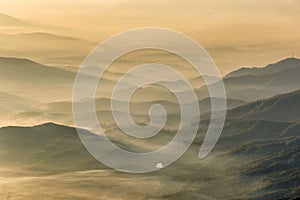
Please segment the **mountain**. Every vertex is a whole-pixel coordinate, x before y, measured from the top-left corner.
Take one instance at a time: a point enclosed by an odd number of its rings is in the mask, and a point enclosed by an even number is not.
[[[37,63],[27,59],[11,58],[6,58],[0,57],[0,76],[1,90],[4,91],[26,97],[27,98],[36,98],[33,100],[42,101],[51,101],[57,99],[71,98],[71,91],[69,91],[72,83],[75,77],[75,73],[64,70],[57,67],[51,67],[43,65]],[[57,90],[58,87],[61,90]]]
[[[28,59],[22,58],[4,57],[0,57],[0,84],[1,82],[0,90],[15,94],[43,102],[64,101],[71,101],[76,72],[75,70],[70,70],[64,67],[43,65]],[[145,101],[158,100],[157,96],[164,97],[168,97],[172,94],[166,89],[160,86],[154,85],[153,86],[144,88],[137,93],[136,97],[136,101]],[[122,74],[108,71],[104,75],[99,83],[100,85],[97,89],[97,94],[101,97],[107,98],[111,96],[111,92],[115,85],[118,78],[116,78]],[[132,76],[130,81],[121,84],[126,87],[122,92],[126,92],[127,88],[131,88],[135,80],[140,79],[139,77]],[[88,80],[98,78],[93,74],[84,74],[84,78]],[[168,84],[178,84],[175,82],[171,82]],[[175,99],[174,96],[171,100]]]
[[[288,121],[286,122],[298,120],[300,119],[300,90],[296,91],[292,92],[275,96],[269,99],[265,99],[243,105],[233,109],[229,111],[227,117],[230,118],[255,119],[259,119],[277,121]]]
[[[8,57],[26,57],[51,65],[71,65],[75,62],[70,59],[78,57],[83,58],[95,47],[97,43],[93,42],[83,39],[65,35],[60,35],[47,32],[38,31],[39,29],[35,32],[28,30],[20,30],[20,32],[13,34],[0,34],[0,42],[2,45],[0,51],[1,56]],[[80,65],[83,60],[76,59],[76,66]]]
[[[252,68],[247,68],[245,67],[237,70],[230,73],[225,76],[226,78],[230,78],[248,75],[258,75],[258,76],[271,74],[282,71],[283,70],[299,67],[300,59],[294,58],[287,58],[285,59],[279,61],[279,62],[272,64],[270,64],[264,67],[260,68],[256,67]]]
[[[69,42],[75,42],[79,43],[83,45],[88,45],[92,46],[96,45],[96,43],[86,40],[69,36],[53,34],[54,33],[42,32],[31,32],[29,33],[18,33],[10,35],[6,35],[8,38],[11,37],[11,39],[22,40],[34,41],[39,42],[39,41],[50,42],[59,42],[67,44]]]
[[[89,170],[103,168],[105,168],[90,155],[81,142],[75,128],[60,125],[52,123],[47,123],[31,127],[6,127],[0,128],[0,157],[3,162],[1,162],[0,166],[12,166],[18,163],[22,164],[22,167],[28,170],[32,170],[36,173],[57,173],[89,169]],[[124,149],[134,150],[135,148],[113,139],[110,139]],[[93,139],[93,137],[100,137],[102,136],[97,136],[85,130],[85,134]]]
[[[62,67],[46,66],[27,59],[13,58],[8,58],[0,57],[0,81],[1,85],[0,90],[4,91],[28,98],[37,98],[33,100],[45,102],[62,101],[70,101],[71,99],[76,72]],[[228,100],[234,99],[248,102],[270,97],[282,93],[299,89],[300,83],[297,77],[299,73],[300,67],[297,67],[299,63],[298,59],[289,59],[267,67],[267,69],[274,69],[275,73],[262,75],[249,75],[237,76],[226,78],[225,76],[224,82],[227,93]],[[167,99],[171,102],[176,103],[176,99],[174,95],[165,88],[157,85],[143,87],[143,90],[138,90],[134,96],[134,101],[153,101]],[[119,75],[110,71],[101,82],[102,87],[97,87],[102,97],[109,97],[112,90]],[[198,98],[203,100],[208,97],[207,87],[202,87],[196,90]],[[281,69],[285,63],[289,63],[288,69]],[[86,74],[86,78],[90,78],[94,75]],[[136,80],[139,77],[131,77],[132,81]],[[179,84],[179,82],[175,82],[167,84]],[[130,88],[132,83],[126,83]],[[120,93],[126,93],[126,89]],[[181,91],[183,94],[187,91]]]
[[[255,121],[254,126],[249,127],[237,135],[227,138],[225,137],[219,141],[221,144],[227,142],[230,146],[235,145],[235,147],[231,147],[227,153],[222,154],[222,156],[232,158],[225,164],[230,166],[230,163],[240,163],[240,176],[242,176],[244,180],[252,180],[256,185],[255,190],[249,193],[247,199],[291,199],[294,197],[300,196],[299,183],[300,173],[299,169],[300,157],[298,150],[300,146],[300,138],[299,133],[300,127],[299,123],[270,122],[266,121]],[[236,144],[229,142],[235,140]],[[241,140],[237,140],[237,138],[244,138]],[[244,159],[241,163],[239,159]]]
[[[29,25],[29,24],[21,20],[6,14],[2,13],[0,13],[0,26],[12,27],[13,26],[25,26]]]
[[[0,91],[4,91],[21,96],[43,102],[49,102],[66,100],[70,101],[72,97],[73,87],[76,75],[76,72],[70,71],[62,67],[50,66],[43,65],[33,61],[27,59],[15,58],[0,57]],[[101,82],[105,88],[110,88],[115,84],[113,81],[106,79],[102,79]],[[88,79],[95,78],[94,76],[85,75],[84,78]],[[101,90],[102,93],[105,93],[105,90]]]
[[[38,80],[42,79],[46,79],[53,76],[53,78],[55,77],[60,81],[65,77],[69,78],[74,76],[74,73],[61,69],[53,67],[46,66],[25,58],[2,57],[1,57],[0,56],[0,61],[1,79],[5,79],[12,78],[11,82],[19,81],[20,80],[26,82],[33,81],[35,80],[31,80],[34,78]]]
[[[20,111],[25,111],[32,107],[37,105],[41,103],[27,98],[11,94],[3,92],[0,92],[0,113],[1,119],[4,115],[6,117]]]
[[[20,109],[8,116],[2,119],[2,125],[29,126],[48,122],[52,122],[62,124],[69,126],[74,126],[74,121],[72,111],[72,103],[67,101],[63,101],[61,102],[53,102],[49,103],[37,104],[26,109]],[[151,106],[157,104],[161,105],[165,108],[168,115],[173,120],[167,120],[166,127],[171,130],[176,129],[180,120],[180,104],[171,102],[168,101],[159,100],[155,101],[146,101],[136,102],[134,101],[129,104],[130,109],[130,113],[133,119],[137,122],[141,124],[147,124],[149,121],[148,113]],[[100,123],[105,126],[114,124],[114,119],[111,112],[111,100],[107,98],[96,98],[95,105],[97,116],[101,119]],[[200,107],[201,115],[206,115],[210,112],[211,106],[211,99],[207,98],[198,102]],[[233,108],[238,106],[244,103],[243,101],[231,99],[227,99],[227,108]],[[184,110],[188,111],[191,109],[189,104],[182,105]],[[125,107],[127,103],[120,101],[114,101],[119,104]],[[120,110],[116,110],[123,116],[125,111]],[[87,101],[79,102],[83,106],[87,103]],[[221,108],[216,107],[217,110],[220,110]],[[215,99],[216,102],[220,99]]]
[[[299,180],[300,176],[299,166],[300,158],[298,151],[300,144],[299,104],[300,90],[299,90],[244,104],[241,100],[229,99],[229,107],[235,107],[228,111],[228,115],[221,136],[213,150],[204,160],[197,157],[210,120],[202,119],[197,136],[188,151],[172,165],[154,173],[135,175],[116,172],[106,167],[91,156],[80,141],[75,128],[51,123],[27,127],[19,127],[13,126],[0,128],[0,198],[39,199],[47,198],[52,199],[85,199],[89,200],[99,198],[108,199],[112,197],[118,199],[248,199],[258,200],[271,199],[292,199],[300,196]],[[117,145],[130,151],[148,151],[160,148],[171,141],[178,129],[176,125],[179,116],[176,102],[158,100],[154,101],[156,94],[148,95],[146,101],[142,99],[132,102],[131,109],[138,114],[132,114],[133,119],[140,124],[148,124],[149,118],[146,111],[154,103],[163,104],[172,113],[168,118],[167,124],[156,136],[141,140],[126,135],[113,123],[107,123],[113,121],[107,108],[110,104],[109,98],[100,98],[96,99],[97,114],[103,114],[99,118],[99,123],[105,125],[105,134]],[[41,65],[25,59],[0,59],[3,64],[10,67],[0,67],[0,81],[13,84],[12,77],[15,82],[15,87],[10,89],[15,92],[24,88],[24,94],[31,90],[30,86],[38,87],[41,95],[46,95],[50,100],[54,87],[65,93],[61,88],[68,86],[68,82],[74,78],[74,72],[58,68]],[[45,103],[34,106],[34,111],[18,113],[21,121],[28,119],[69,120],[71,115],[71,103],[67,99],[59,102]],[[250,82],[265,87],[272,87],[271,83],[278,78],[282,80],[282,74],[296,73],[297,66],[286,69],[276,70],[270,75],[243,75],[227,78],[244,84],[235,87],[244,95]],[[11,96],[7,93],[2,95],[16,100],[21,99],[27,104],[32,104],[30,100],[24,99],[20,96]],[[200,106],[210,107],[210,99],[206,98],[199,101]],[[84,132],[93,139],[98,136],[89,131]],[[255,82],[262,77],[270,79],[265,82]],[[33,78],[32,73],[37,76],[33,85],[29,85]],[[289,79],[285,78],[284,88],[289,84]],[[258,93],[264,91],[260,88],[252,89]],[[8,88],[7,84],[1,84],[1,88]],[[269,95],[280,91],[275,89]],[[243,77],[247,77],[243,83]],[[99,145],[105,145],[99,141]]]
[[[40,125],[32,127],[8,127],[0,128],[0,170],[4,176],[21,176],[20,181],[14,183],[14,194],[22,193],[26,185],[35,186],[41,196],[54,196],[50,192],[49,187],[57,189],[59,184],[62,191],[65,187],[63,183],[67,183],[80,192],[84,183],[84,190],[89,192],[91,199],[100,194],[102,198],[104,194],[111,195],[116,192],[114,188],[129,184],[142,189],[138,195],[141,199],[171,199],[182,198],[232,199],[238,195],[242,199],[255,199],[290,198],[299,196],[299,157],[297,151],[300,145],[299,134],[300,127],[297,121],[293,122],[275,121],[245,118],[237,119],[231,118],[226,121],[221,137],[214,149],[206,159],[198,159],[197,154],[206,132],[208,122],[204,120],[200,125],[199,132],[193,144],[185,154],[180,159],[170,166],[156,173],[135,176],[135,184],[131,183],[132,175],[114,172],[93,159],[81,143],[74,128],[50,123]],[[144,141],[146,145],[141,146],[145,148],[149,145],[158,146],[169,141],[174,135],[174,131],[164,130],[158,135]],[[110,137],[113,141],[123,148],[133,151],[142,145],[130,137],[131,144],[125,143],[122,137]],[[163,192],[156,192],[145,190],[151,185],[159,185]],[[131,199],[133,194],[122,193],[122,198]],[[266,110],[270,104],[264,104],[261,109]],[[103,187],[108,183],[115,187]],[[29,195],[38,195],[34,190]],[[101,194],[97,193],[99,187],[101,187]],[[295,94],[283,94],[287,97]],[[10,183],[4,183],[7,189]],[[88,130],[86,134],[93,136]],[[25,178],[27,183],[21,182]],[[68,198],[64,195],[61,199]],[[38,183],[36,178],[29,177],[38,177]],[[44,190],[45,185],[48,189]]]
[[[275,95],[293,91],[300,89],[300,80],[297,75],[300,74],[300,59],[292,58],[288,58],[267,66],[263,68],[243,69],[233,72],[223,78],[227,98],[232,99],[250,102],[271,97]],[[157,98],[166,99],[169,101],[175,102],[175,96],[171,92],[165,91],[165,89],[158,86],[154,86],[150,87],[144,87],[142,91],[136,94],[137,101],[141,101],[144,99],[151,101],[157,100]],[[199,88],[200,89],[195,89],[198,99],[202,100],[209,97],[209,93],[206,85]],[[218,86],[215,82],[209,86],[213,89]],[[199,85],[202,81],[195,83],[195,79],[190,80],[195,84],[193,85]],[[186,91],[178,91],[185,96]],[[215,96],[212,98],[220,98],[220,96]],[[181,84],[179,80],[176,84]],[[190,103],[188,99],[185,103]],[[214,82],[216,79],[210,79]]]
[[[238,173],[240,180],[236,180],[232,179],[231,186],[238,189],[239,199],[251,199],[255,200],[274,199],[292,199],[300,196],[299,184],[300,172],[299,170],[300,158],[298,151],[300,144],[300,138],[299,109],[300,91],[293,92],[275,96],[271,98],[245,104],[232,109],[228,111],[227,118],[220,138],[213,151],[215,153],[223,159],[218,166],[221,168],[226,168],[229,173],[232,170]],[[205,132],[208,122],[204,121],[200,126]],[[196,143],[201,144],[204,137],[197,136]]]
[[[180,105],[177,103],[165,100],[145,101],[130,101],[129,106],[130,104],[131,111],[136,114],[147,114],[150,107],[155,104],[159,104],[163,106],[167,110],[169,114],[179,114],[179,109]],[[72,113],[72,102],[68,102],[64,101],[65,102],[54,102],[43,104],[36,106],[36,108],[44,112],[65,113]],[[95,101],[96,111],[104,110],[111,110],[111,99],[107,98],[96,98]],[[201,112],[205,113],[210,111],[211,102],[211,98],[207,98],[198,101],[199,107],[200,105]],[[244,102],[240,100],[231,99],[227,99],[227,108],[231,108],[236,107],[243,104]],[[119,101],[115,100],[116,103],[121,104],[125,106],[128,102]],[[184,107],[188,109],[189,104],[185,104]],[[221,99],[215,98],[215,101],[221,101]],[[87,103],[87,101],[82,101],[81,104]],[[218,110],[221,108],[215,108]]]
[[[90,157],[88,153],[84,150],[76,133],[75,129],[50,123],[32,127],[6,127],[0,129],[0,133],[1,153],[2,151],[1,158],[2,159],[1,166],[12,166],[16,163],[22,163],[23,167],[28,168],[37,168],[48,160],[48,166],[44,164],[44,171],[51,170],[58,170],[58,168],[62,168],[63,162],[58,162],[61,156],[66,152],[70,152],[69,156],[73,153],[83,152],[78,155],[78,164],[81,163],[81,158],[89,159]],[[75,158],[77,160],[74,153],[74,156],[68,158],[67,156],[65,161],[71,161]],[[54,163],[55,158],[58,160]],[[53,164],[57,164],[56,168]]]
[[[233,72],[224,77],[223,80],[228,98],[238,99],[249,102],[261,99],[268,98],[275,95],[300,89],[300,80],[297,78],[300,73],[300,60],[295,58],[289,58],[267,66],[263,68],[244,68]],[[206,87],[202,87],[198,92],[202,96],[206,96],[208,95]],[[215,87],[213,83],[212,88]]]
[[[236,195],[241,199],[251,199],[255,200],[274,199],[292,199],[300,196],[299,184],[300,173],[299,169],[300,157],[298,150],[300,146],[300,140],[299,107],[300,90],[293,92],[279,95],[266,99],[242,105],[228,111],[227,119],[220,138],[212,153],[223,159],[217,165],[228,173],[232,171],[238,172],[239,180],[231,179],[230,184],[239,191]],[[197,137],[195,143],[201,145],[203,138],[200,133]],[[207,126],[208,122],[202,121],[200,128],[205,131]]]

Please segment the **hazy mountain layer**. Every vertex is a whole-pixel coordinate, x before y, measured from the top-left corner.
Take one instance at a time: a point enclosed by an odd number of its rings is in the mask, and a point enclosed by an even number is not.
[[[26,59],[6,58],[0,58],[0,66],[1,90],[10,93],[22,96],[39,101],[49,102],[56,101],[70,101],[72,96],[73,86],[76,74],[75,70],[66,70],[66,68],[52,67],[42,65]],[[290,58],[260,69],[253,69],[253,73],[250,73],[252,70],[248,73],[233,72],[224,78],[224,82],[228,99],[237,99],[249,102],[256,100],[270,97],[279,94],[295,90],[300,89],[300,83],[298,77],[300,66],[300,61],[294,58]],[[135,101],[145,101],[166,100],[175,102],[176,100],[173,94],[165,88],[154,85],[145,87],[135,93]],[[105,72],[104,77],[100,82],[97,92],[97,97],[103,97],[110,98],[112,92],[117,80],[120,78],[121,74],[110,72]],[[202,86],[196,93],[199,99],[204,99],[208,97],[207,87]],[[125,83],[130,89],[138,77],[132,77],[129,83]],[[199,86],[203,80],[196,82],[194,77],[191,81],[195,86]],[[184,94],[187,91],[180,91],[180,80],[171,84],[177,85],[180,92]],[[86,74],[86,78],[89,79],[93,77],[93,74]],[[39,33],[33,35],[39,37]],[[57,37],[50,35],[49,38]],[[72,41],[77,39],[69,38]],[[125,90],[120,92],[125,92]]]
[[[3,120],[3,118],[7,118],[11,115],[17,113],[17,112],[26,111],[30,108],[38,105],[41,103],[27,98],[3,92],[0,92],[0,115]]]

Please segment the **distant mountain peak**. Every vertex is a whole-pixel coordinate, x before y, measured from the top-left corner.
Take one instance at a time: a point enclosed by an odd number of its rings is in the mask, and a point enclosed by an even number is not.
[[[280,64],[288,63],[293,62],[300,62],[300,59],[293,57],[290,57],[283,59],[273,64],[273,65]]]

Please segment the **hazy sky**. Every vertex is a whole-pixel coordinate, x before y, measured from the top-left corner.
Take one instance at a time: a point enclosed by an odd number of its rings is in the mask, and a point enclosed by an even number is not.
[[[161,0],[80,0],[76,1],[66,0],[29,0],[25,1],[17,0],[0,0],[0,12],[5,13],[24,20],[39,24],[48,25],[56,28],[52,33],[74,36],[96,42],[100,42],[111,35],[119,32],[138,27],[151,26],[165,27],[180,31],[192,37],[205,47],[216,62],[223,74],[242,66],[261,66],[288,56],[294,51],[296,56],[300,53],[300,0],[216,0],[212,1],[196,0],[177,0],[173,1]]]

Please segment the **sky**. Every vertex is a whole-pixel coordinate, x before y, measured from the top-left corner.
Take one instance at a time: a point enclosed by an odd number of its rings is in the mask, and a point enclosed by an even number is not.
[[[21,32],[31,32],[40,31],[80,38],[97,43],[102,41],[114,34],[134,28],[151,26],[169,28],[182,32],[193,38],[203,46],[215,61],[223,75],[237,68],[247,66],[263,66],[289,56],[294,52],[295,56],[300,55],[300,0],[216,0],[212,1],[204,0],[176,0],[172,1],[164,0],[84,0],[73,1],[67,0],[29,0],[25,1],[17,0],[0,0],[0,13],[4,13],[31,23],[40,25],[40,27],[52,27],[44,30],[17,30]],[[9,33],[5,29],[5,34]],[[4,29],[0,29],[3,33]]]

